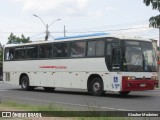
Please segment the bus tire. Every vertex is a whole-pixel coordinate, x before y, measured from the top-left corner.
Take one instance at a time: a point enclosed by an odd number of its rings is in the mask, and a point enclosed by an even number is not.
[[[100,96],[104,95],[104,91],[102,79],[98,77],[97,77],[93,79],[90,85],[91,93],[95,96]]]
[[[119,93],[121,96],[125,96],[129,94],[131,92],[129,91],[119,91]]]
[[[43,87],[45,91],[50,92],[54,91],[56,89],[53,87]]]
[[[35,87],[30,87],[29,84],[29,78],[27,76],[23,76],[21,80],[21,88],[26,91],[33,90],[34,88]]]

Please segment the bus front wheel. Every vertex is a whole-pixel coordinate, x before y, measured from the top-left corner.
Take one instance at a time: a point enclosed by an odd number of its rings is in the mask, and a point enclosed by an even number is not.
[[[24,90],[28,91],[29,90],[33,90],[35,88],[30,86],[29,85],[29,78],[27,76],[23,76],[21,80],[21,88]]]
[[[102,78],[97,78],[99,77],[95,78],[94,78],[90,85],[92,86],[90,86],[92,94],[95,96],[102,96],[104,93],[103,87],[103,83],[101,79]]]

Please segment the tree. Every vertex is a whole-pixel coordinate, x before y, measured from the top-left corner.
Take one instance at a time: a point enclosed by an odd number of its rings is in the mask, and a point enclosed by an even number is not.
[[[154,10],[158,10],[160,13],[160,0],[145,0],[142,2],[144,2],[146,6],[152,5],[152,9]],[[152,27],[156,27],[160,26],[160,15],[156,15],[158,16],[153,16],[149,19],[150,25],[148,26]]]
[[[22,34],[20,39],[20,37],[16,37],[12,32],[8,38],[8,40],[7,44],[16,43],[26,43],[30,42],[30,38],[28,36],[27,38]]]

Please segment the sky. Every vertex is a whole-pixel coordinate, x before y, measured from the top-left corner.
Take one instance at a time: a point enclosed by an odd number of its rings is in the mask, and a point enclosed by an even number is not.
[[[148,38],[159,39],[159,33],[157,28],[149,28],[149,19],[151,16],[155,16],[159,14],[159,12],[155,10],[152,10],[152,6],[146,7],[142,0],[1,0],[0,9],[0,41],[3,45],[7,43],[9,35],[12,33],[17,36],[24,34],[25,37],[30,37],[31,41],[35,41],[44,40],[46,27],[45,25],[53,23],[49,28],[50,36],[49,40],[53,40],[58,37],[64,37],[64,25],[66,29],[66,36],[88,34],[93,33],[106,32],[112,34],[128,35]],[[39,16],[42,20],[42,21],[37,17],[33,16],[33,14]],[[62,20],[55,21],[60,18]]]

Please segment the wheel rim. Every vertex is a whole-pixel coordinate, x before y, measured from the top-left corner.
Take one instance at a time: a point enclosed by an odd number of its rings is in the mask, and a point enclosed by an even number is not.
[[[93,90],[94,92],[98,92],[100,89],[101,88],[100,83],[97,82],[93,84]]]
[[[22,85],[23,88],[26,88],[27,86],[27,80],[23,80]]]

